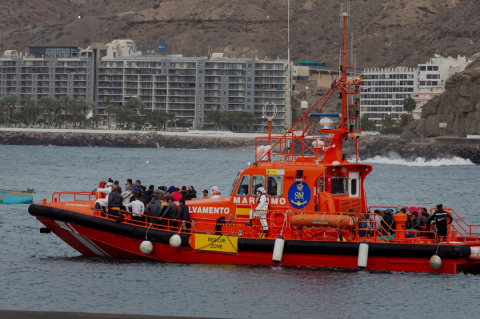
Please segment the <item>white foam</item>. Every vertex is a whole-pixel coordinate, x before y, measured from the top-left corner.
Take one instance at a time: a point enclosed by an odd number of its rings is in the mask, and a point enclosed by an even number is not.
[[[441,166],[455,166],[476,165],[470,160],[457,157],[445,158],[439,158],[430,160],[420,157],[413,160],[408,160],[401,158],[396,154],[393,154],[388,157],[381,156],[377,156],[363,160],[359,160],[363,163],[374,164],[399,165],[404,166],[430,166],[434,167]]]

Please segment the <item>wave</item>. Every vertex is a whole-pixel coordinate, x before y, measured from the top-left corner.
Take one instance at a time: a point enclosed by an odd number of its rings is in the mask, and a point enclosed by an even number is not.
[[[372,158],[368,158],[360,161],[363,163],[374,164],[399,165],[404,166],[430,166],[434,167],[441,166],[458,166],[475,165],[471,160],[458,157],[444,158],[440,158],[428,160],[424,158],[420,157],[413,160],[409,160],[402,158],[395,154],[393,154],[388,157],[382,156],[376,156]]]

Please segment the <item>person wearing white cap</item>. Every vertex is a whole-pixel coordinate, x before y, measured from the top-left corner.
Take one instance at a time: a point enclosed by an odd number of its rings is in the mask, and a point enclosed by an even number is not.
[[[265,236],[266,237],[268,233],[268,224],[266,218],[266,216],[268,212],[268,203],[265,190],[262,186],[257,189],[257,195],[258,193],[259,197],[257,201],[257,207],[250,212],[250,220],[248,224],[247,222],[247,226],[251,226],[252,224],[252,220],[253,216],[261,218],[260,219],[260,221],[263,227],[263,229]]]
[[[211,190],[212,194],[211,198],[213,199],[216,198],[220,198],[220,194],[219,190],[217,186],[213,186]]]
[[[111,193],[113,184],[112,182],[108,182],[106,186],[108,187],[104,188],[95,188],[95,192],[96,191],[107,194],[105,198],[100,198],[95,201],[97,207],[97,203],[98,205],[104,208],[108,206],[108,195]]]

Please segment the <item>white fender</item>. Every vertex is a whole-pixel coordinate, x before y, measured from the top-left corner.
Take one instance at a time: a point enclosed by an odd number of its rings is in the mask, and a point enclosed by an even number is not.
[[[364,269],[367,265],[368,259],[368,254],[369,246],[365,240],[359,245],[358,258],[357,264],[360,269]]]
[[[140,251],[144,254],[148,255],[149,254],[153,251],[153,244],[147,239],[149,238],[145,238],[145,240],[141,243],[140,247]]]
[[[275,264],[277,264],[281,262],[283,254],[284,245],[285,241],[281,235],[280,236],[276,238],[274,246],[273,254],[272,259]]]
[[[442,264],[442,260],[441,259],[438,255],[437,253],[430,258],[429,264],[431,268],[436,269],[440,268]]]
[[[181,237],[177,234],[175,234],[171,236],[169,240],[170,245],[175,248],[180,246],[181,244]]]

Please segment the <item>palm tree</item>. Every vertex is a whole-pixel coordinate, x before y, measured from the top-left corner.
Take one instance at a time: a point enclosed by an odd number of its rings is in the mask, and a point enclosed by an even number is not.
[[[59,101],[60,108],[64,115],[63,123],[65,124],[63,124],[66,128],[66,121],[67,123],[66,117],[67,119],[67,114],[69,107],[69,103],[70,99],[67,95],[66,97],[60,98]]]
[[[384,128],[386,128],[391,127],[395,125],[397,121],[393,119],[390,115],[386,115],[384,119],[381,120],[381,123]]]
[[[134,110],[135,110],[138,115],[142,115],[145,105],[141,99],[137,97],[133,97],[129,99],[125,105],[130,108]]]
[[[50,126],[52,125],[60,109],[60,105],[59,101],[52,96],[45,96],[40,99],[39,103],[43,110],[46,114],[47,118],[47,125]]]
[[[221,111],[217,109],[209,111],[208,110],[205,114],[208,119],[214,124],[214,129],[217,130],[219,129],[219,126],[222,120],[223,115]]]
[[[90,119],[94,124],[94,126],[95,130],[98,126],[98,122],[102,119],[100,115],[96,114],[94,114]]]
[[[175,113],[171,112],[168,112],[167,114],[167,118],[169,122],[170,120],[170,127],[172,131],[173,129],[173,123],[176,119],[176,117]]]
[[[31,95],[27,94],[28,95],[23,96],[22,101],[22,105],[23,103],[26,113],[26,118],[27,124],[26,122],[27,126],[29,123],[33,125],[34,121],[34,113],[36,106],[36,101],[34,100],[33,99]]]
[[[18,100],[18,96],[13,94],[11,94],[3,97],[3,103],[5,107],[6,105],[8,112],[8,119],[10,123],[12,119],[13,111],[10,110],[13,108],[14,108]]]
[[[361,129],[365,131],[375,131],[376,129],[375,123],[369,119],[367,115],[365,113],[361,118],[360,122],[361,126]]]
[[[109,98],[107,98],[101,103],[107,113],[107,120],[108,128],[110,131],[111,121],[111,115],[114,113],[116,113],[116,106],[113,104],[111,102]]]
[[[167,119],[167,112],[159,110],[152,110],[154,111],[148,113],[146,116],[146,120],[151,124],[155,124],[158,130],[166,123]]]
[[[411,96],[404,98],[403,105],[404,109],[409,115],[408,123],[410,123],[410,122],[412,115],[412,111],[415,110],[416,106],[416,102]]]

